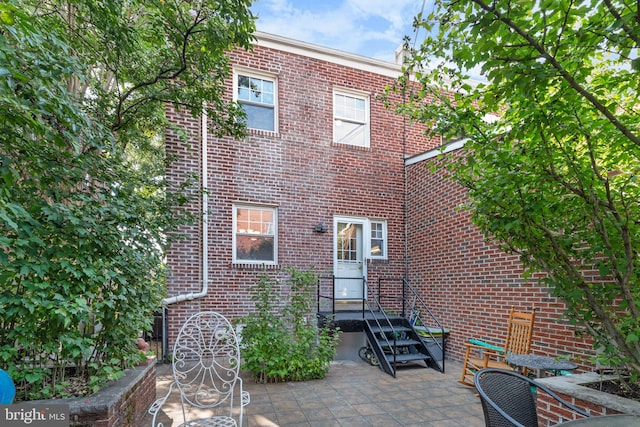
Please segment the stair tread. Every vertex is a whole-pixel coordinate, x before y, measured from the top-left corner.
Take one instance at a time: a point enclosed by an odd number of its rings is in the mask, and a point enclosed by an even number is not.
[[[370,326],[370,328],[374,333],[379,332],[404,332],[411,331],[411,327],[399,326]]]
[[[412,345],[420,345],[423,343],[421,342],[416,340],[410,339],[403,339],[401,340],[396,340],[396,346],[399,347],[407,346]],[[378,340],[381,346],[387,346],[387,341],[383,340]],[[389,340],[389,344],[393,345],[393,340]]]
[[[410,353],[408,354],[399,354],[395,356],[395,360],[400,362],[418,360],[427,360],[431,357],[427,355],[422,353]],[[385,355],[385,357],[388,361],[393,362],[394,358],[394,355],[390,354]]]

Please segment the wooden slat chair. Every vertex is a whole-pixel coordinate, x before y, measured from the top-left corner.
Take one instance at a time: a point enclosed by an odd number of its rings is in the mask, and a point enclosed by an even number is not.
[[[466,348],[461,379],[459,382],[465,385],[474,386],[474,376],[477,371],[485,368],[512,369],[505,359],[506,354],[529,354],[531,347],[533,331],[533,327],[535,319],[535,308],[530,312],[517,312],[512,306],[509,316],[507,332],[503,347],[475,339],[471,339],[465,344]],[[521,372],[525,374],[525,367]]]

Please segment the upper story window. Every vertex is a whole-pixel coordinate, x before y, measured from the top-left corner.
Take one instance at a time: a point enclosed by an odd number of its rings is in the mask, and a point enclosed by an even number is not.
[[[233,259],[233,263],[254,263],[277,264],[277,209],[274,207],[258,205],[243,205],[239,204],[234,206],[233,217],[233,248],[234,246]]]
[[[243,70],[236,70],[234,73],[234,99],[242,104],[247,116],[247,128],[269,131],[276,131],[277,125],[277,83],[275,77],[264,74],[260,74]]]
[[[370,147],[369,134],[369,98],[366,94],[350,91],[336,89],[333,96],[334,100],[334,142],[363,147]]]
[[[387,250],[386,246],[387,236],[386,221],[378,221],[372,220],[370,223],[370,258],[376,258],[387,259]]]

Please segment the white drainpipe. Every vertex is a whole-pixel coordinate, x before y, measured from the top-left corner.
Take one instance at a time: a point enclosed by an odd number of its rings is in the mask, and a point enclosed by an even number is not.
[[[202,189],[202,229],[201,233],[202,245],[201,252],[202,288],[200,292],[179,295],[163,299],[162,304],[165,306],[179,302],[201,298],[207,295],[208,291],[208,189],[207,184],[208,174],[207,151],[207,120],[206,105],[204,105],[202,115],[202,130],[201,153],[202,169],[201,173]]]

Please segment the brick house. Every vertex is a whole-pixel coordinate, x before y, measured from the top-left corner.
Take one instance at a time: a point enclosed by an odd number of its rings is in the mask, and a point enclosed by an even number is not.
[[[177,184],[190,175],[205,176],[200,204],[189,207],[194,213],[207,212],[202,223],[182,230],[187,238],[173,245],[168,253],[168,317],[170,338],[191,313],[210,308],[232,318],[246,314],[253,306],[248,289],[265,271],[274,275],[283,274],[282,267],[314,268],[320,275],[338,277],[365,277],[370,284],[384,277],[405,277],[418,289],[432,311],[451,332],[447,344],[448,358],[461,360],[464,341],[469,337],[500,339],[505,331],[508,308],[538,308],[533,352],[554,356],[566,353],[575,358],[590,355],[591,343],[575,337],[573,328],[559,320],[564,306],[534,282],[523,281],[518,258],[501,252],[485,240],[470,223],[468,213],[455,208],[464,201],[465,191],[427,167],[439,159],[442,139],[425,137],[423,128],[386,108],[377,96],[401,74],[401,66],[259,32],[253,52],[232,52],[233,76],[227,81],[229,97],[242,102],[248,115],[249,136],[243,141],[215,137],[205,131],[204,118],[195,118],[170,108],[168,117],[186,131],[187,144],[172,130],[166,135],[167,153],[175,159],[167,171],[169,181]],[[335,281],[335,299],[362,299],[362,286],[356,281]],[[460,142],[448,145],[448,157],[456,156],[464,145]]]

